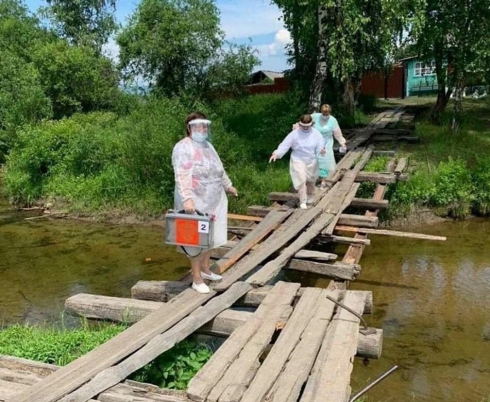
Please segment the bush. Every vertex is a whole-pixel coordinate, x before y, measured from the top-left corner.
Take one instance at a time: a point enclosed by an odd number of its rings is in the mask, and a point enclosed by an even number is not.
[[[361,93],[358,98],[357,104],[359,109],[361,109],[363,112],[368,113],[372,112],[376,109],[377,103],[377,99],[375,95],[367,94],[363,94]]]
[[[480,215],[486,216],[490,215],[490,158],[486,157],[479,160],[477,165],[474,170],[472,176],[474,184],[474,212]]]

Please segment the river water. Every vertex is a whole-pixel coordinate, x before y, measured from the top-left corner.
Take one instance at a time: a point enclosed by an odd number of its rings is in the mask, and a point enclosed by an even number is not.
[[[394,365],[401,368],[368,393],[370,401],[483,401],[490,393],[490,247],[486,244],[490,238],[490,221],[473,220],[459,223],[450,222],[415,229],[423,233],[449,236],[445,243],[386,237],[372,237],[372,243],[366,250],[361,261],[363,267],[359,280],[352,284],[351,289],[371,290],[374,294],[375,314],[366,317],[368,325],[384,329],[383,357],[366,367],[356,360],[353,375],[353,392],[358,390]],[[129,297],[131,287],[139,280],[176,280],[188,270],[186,257],[163,245],[161,229],[139,226],[119,226],[72,221],[40,219],[26,220],[8,212],[8,206],[0,204],[0,322],[4,324],[23,322],[38,324],[58,322],[62,320],[63,303],[67,297],[82,292],[124,297]],[[328,280],[312,277],[300,277],[288,274],[290,279],[301,279],[305,285],[328,286]]]

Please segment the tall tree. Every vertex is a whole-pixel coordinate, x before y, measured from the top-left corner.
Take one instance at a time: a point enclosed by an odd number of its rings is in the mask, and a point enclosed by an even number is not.
[[[48,6],[43,10],[44,14],[52,20],[59,35],[69,40],[72,44],[79,45],[89,46],[96,50],[100,53],[103,44],[107,42],[111,34],[115,32],[117,25],[114,14],[116,5],[116,0],[47,0]]]
[[[429,59],[435,60],[438,83],[438,95],[436,104],[431,114],[431,119],[435,122],[439,122],[440,116],[448,104],[450,96],[454,91],[455,100],[453,114],[452,128],[455,133],[459,130],[462,111],[462,94],[469,76],[479,71],[487,71],[490,67],[490,39],[488,33],[490,29],[490,3],[486,0],[466,0],[462,2],[454,0],[427,0],[425,11],[425,24],[419,35],[416,36],[416,46],[419,53]]]
[[[247,79],[252,69],[258,62],[248,46],[235,46],[225,52],[224,34],[220,28],[219,12],[213,0],[143,0],[131,17],[128,24],[116,38],[120,48],[120,65],[127,79],[142,78],[149,83],[155,91],[166,96],[190,96],[194,98],[202,96],[210,89],[240,85]]]

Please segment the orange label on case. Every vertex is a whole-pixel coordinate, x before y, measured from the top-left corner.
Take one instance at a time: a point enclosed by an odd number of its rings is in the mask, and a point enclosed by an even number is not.
[[[199,228],[198,221],[189,220],[183,219],[175,219],[175,229],[176,231],[175,236],[177,244],[188,245],[192,245],[199,246],[199,234],[198,230]]]

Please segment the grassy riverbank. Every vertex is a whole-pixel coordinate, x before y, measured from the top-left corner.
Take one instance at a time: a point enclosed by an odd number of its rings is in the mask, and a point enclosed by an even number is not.
[[[65,365],[99,346],[124,330],[127,326],[120,324],[105,324],[97,326],[89,326],[86,321],[82,321],[80,328],[68,330],[51,327],[37,327],[25,325],[16,325],[0,330],[0,355],[8,355],[61,366]],[[192,340],[185,340],[161,355],[155,360],[132,375],[131,379],[142,382],[150,383],[164,388],[177,389],[181,390],[186,389],[189,381],[210,358],[212,354],[210,347]]]
[[[174,184],[171,157],[172,148],[183,134],[183,121],[188,111],[179,100],[151,99],[134,103],[127,114],[103,113],[82,114],[56,122],[46,122],[22,129],[5,167],[4,185],[6,193],[15,204],[29,205],[40,201],[54,204],[53,208],[108,218],[135,215],[140,219],[157,217],[172,205]],[[420,110],[416,120],[416,134],[422,139],[419,145],[402,144],[398,155],[410,157],[411,180],[390,187],[388,197],[391,201],[389,210],[382,216],[385,220],[407,215],[422,208],[432,208],[438,215],[463,218],[471,214],[490,215],[490,119],[490,100],[464,100],[465,118],[462,131],[457,136],[450,132],[451,107],[444,113],[441,126],[429,124],[427,117],[435,98],[411,98],[402,101],[382,103],[382,107],[407,104]],[[267,161],[271,152],[283,138],[302,111],[292,94],[251,96],[236,100],[223,100],[213,104],[199,106],[212,120],[212,141],[240,194],[239,199],[230,199],[230,211],[244,213],[249,205],[268,204],[267,194],[272,191],[289,191],[288,157],[271,166]],[[366,115],[359,113],[354,122],[340,118],[342,127],[366,121]],[[372,161],[368,169],[383,171],[385,159]],[[370,196],[370,187],[364,186],[364,196]]]

